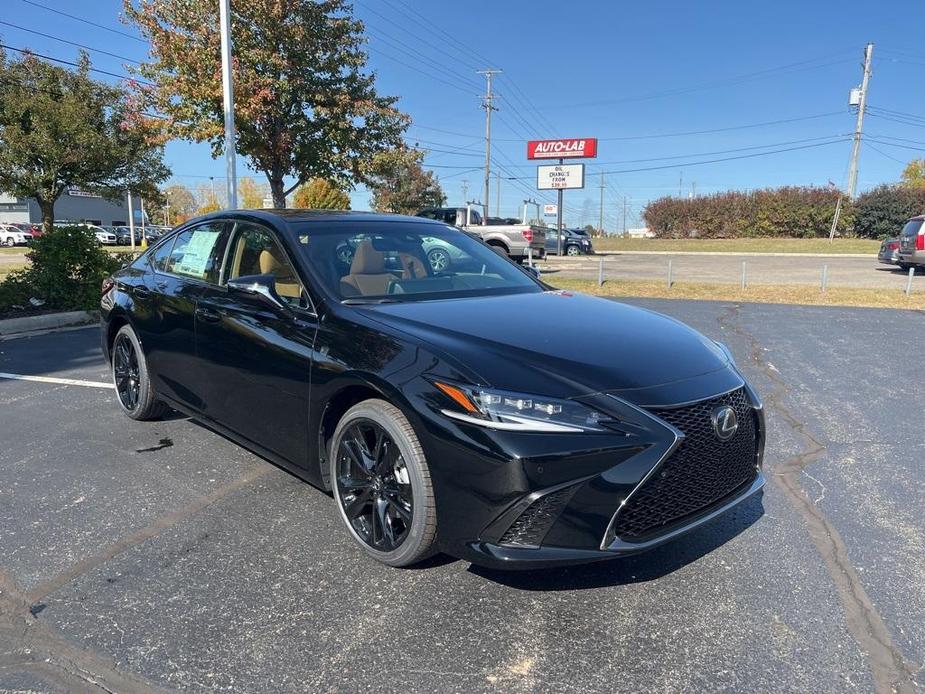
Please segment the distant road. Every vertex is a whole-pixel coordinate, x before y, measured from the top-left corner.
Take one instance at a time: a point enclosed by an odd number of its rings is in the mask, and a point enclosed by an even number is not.
[[[605,278],[629,280],[662,280],[667,278],[668,260],[672,260],[673,280],[677,282],[717,283],[737,284],[741,281],[742,261],[746,262],[747,281],[752,284],[820,285],[823,265],[828,265],[828,286],[903,289],[906,282],[906,273],[896,267],[879,264],[874,256],[864,258],[837,256],[830,257],[730,255],[658,255],[626,253],[560,258],[553,256],[540,266],[545,278],[557,276],[574,279],[597,279],[600,259],[604,258]],[[925,278],[919,272],[914,281],[925,285]]]

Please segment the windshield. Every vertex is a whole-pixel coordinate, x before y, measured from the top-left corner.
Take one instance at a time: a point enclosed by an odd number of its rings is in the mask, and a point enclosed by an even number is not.
[[[338,223],[326,228],[314,223],[294,225],[297,244],[329,294],[350,303],[382,301],[402,301],[543,291],[540,285],[522,270],[484,244],[456,228],[441,224],[392,222]]]
[[[907,236],[916,236],[923,224],[923,220],[911,220],[906,223],[900,235]]]

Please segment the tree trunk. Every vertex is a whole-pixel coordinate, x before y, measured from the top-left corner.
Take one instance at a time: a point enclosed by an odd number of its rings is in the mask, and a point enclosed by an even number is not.
[[[286,208],[286,199],[283,178],[281,175],[267,174],[268,178],[274,207],[278,209],[282,209]]]
[[[42,221],[43,233],[49,233],[53,231],[54,227],[54,200],[47,200],[43,198],[36,198],[42,214]]]

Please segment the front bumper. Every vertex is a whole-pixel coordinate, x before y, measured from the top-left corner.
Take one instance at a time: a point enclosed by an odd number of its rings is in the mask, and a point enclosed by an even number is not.
[[[447,438],[427,436],[422,442],[429,461],[437,499],[439,535],[443,551],[483,566],[516,569],[590,562],[643,552],[693,530],[756,494],[763,487],[764,418],[760,400],[733,368],[669,388],[661,387],[630,395],[600,394],[579,399],[615,417],[614,434],[530,434],[494,431],[441,418],[440,425],[454,429]],[[652,413],[679,403],[713,403],[716,393],[740,393],[749,421],[754,423],[745,456],[738,468],[741,477],[712,496],[642,532],[627,530],[635,510],[615,524],[621,510],[638,507],[659,483],[659,478],[647,487],[648,479],[669,476],[675,485],[666,496],[688,488],[685,476],[673,477],[689,463],[674,455],[685,440],[683,433]],[[639,488],[646,491],[632,501]],[[700,479],[711,479],[706,469]]]

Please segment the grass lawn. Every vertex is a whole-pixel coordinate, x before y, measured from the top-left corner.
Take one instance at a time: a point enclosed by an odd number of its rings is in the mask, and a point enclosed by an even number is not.
[[[557,288],[602,296],[623,297],[640,297],[732,301],[740,302],[892,308],[925,310],[925,293],[922,289],[923,281],[913,283],[913,293],[908,298],[902,291],[865,288],[830,288],[823,294],[820,289],[803,286],[780,286],[758,285],[747,287],[744,291],[737,285],[714,284],[676,283],[669,290],[665,282],[629,281],[607,281],[600,288],[595,280],[552,279],[546,283]]]
[[[720,252],[749,253],[823,253],[828,254],[861,253],[876,255],[879,250],[880,242],[876,240],[864,239],[837,239],[831,243],[827,239],[757,238],[727,239],[637,239],[614,237],[607,237],[593,240],[595,250],[622,251]]]
[[[25,268],[27,264],[0,264],[0,282],[10,273],[17,270],[21,270]]]

